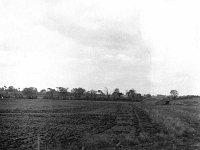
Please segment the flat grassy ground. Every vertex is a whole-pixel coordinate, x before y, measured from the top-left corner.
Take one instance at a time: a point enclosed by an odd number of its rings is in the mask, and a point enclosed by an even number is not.
[[[31,100],[25,99],[19,100],[0,100],[0,149],[38,149],[38,140],[39,144],[40,150],[45,149],[49,150],[58,149],[83,149],[87,150],[102,149],[102,150],[107,149],[113,150],[118,149],[168,149],[194,149],[198,148],[199,125],[199,102],[184,102],[188,104],[175,104],[167,106],[154,105],[154,101],[146,101],[142,103],[118,102],[105,102],[85,101],[53,100],[35,99]]]
[[[167,129],[168,133],[172,135],[178,140],[179,140],[179,145],[185,145],[183,146],[190,145],[187,149],[200,149],[200,98],[192,98],[194,99],[173,100],[170,103],[170,105],[155,105],[158,100],[154,99],[150,99],[145,101],[140,104],[139,104],[142,109],[145,110],[153,121],[163,126]]]

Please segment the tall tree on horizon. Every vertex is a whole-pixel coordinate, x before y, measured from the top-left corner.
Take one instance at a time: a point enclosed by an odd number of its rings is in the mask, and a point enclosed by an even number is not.
[[[171,90],[170,93],[174,100],[175,99],[178,97],[178,91],[176,90]]]

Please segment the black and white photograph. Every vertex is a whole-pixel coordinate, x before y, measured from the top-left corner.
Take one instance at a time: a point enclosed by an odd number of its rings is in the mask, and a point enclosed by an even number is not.
[[[0,150],[200,150],[200,24],[200,1],[196,0],[0,0]]]

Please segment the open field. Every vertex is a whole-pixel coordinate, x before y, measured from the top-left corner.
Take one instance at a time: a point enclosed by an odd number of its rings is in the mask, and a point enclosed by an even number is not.
[[[157,123],[165,127],[170,134],[177,138],[179,138],[180,142],[179,143],[184,145],[188,142],[188,145],[192,145],[192,149],[200,149],[200,99],[198,98],[194,98],[192,99],[182,99],[172,100],[169,105],[156,105],[157,100],[153,99],[149,100],[147,100],[138,105],[140,106],[139,107],[146,111],[149,115],[153,122]]]
[[[34,99],[32,100],[25,99],[23,100],[0,100],[0,149],[38,149],[38,140],[40,145],[40,149],[83,149],[87,150],[100,149],[160,149],[194,149],[198,148],[199,127],[199,101],[190,103],[186,101],[187,105],[177,104],[167,106],[155,105],[153,101],[147,101],[142,103],[118,102],[79,101],[53,100]]]

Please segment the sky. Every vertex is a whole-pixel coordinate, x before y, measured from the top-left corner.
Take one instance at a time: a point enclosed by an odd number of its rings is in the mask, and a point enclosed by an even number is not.
[[[88,90],[92,89],[103,90],[105,86],[111,91],[115,88],[119,88],[122,92],[132,88],[141,93],[162,94],[169,94],[170,90],[175,89],[182,95],[193,94],[200,94],[200,71],[199,67],[200,61],[200,21],[199,17],[200,11],[199,7],[200,3],[198,0],[99,0],[9,0],[0,0],[0,86],[9,85],[19,88],[34,86],[40,90],[49,87],[54,88],[60,86],[71,88],[78,87],[83,87]]]

